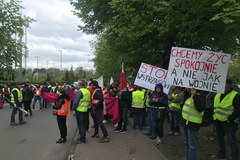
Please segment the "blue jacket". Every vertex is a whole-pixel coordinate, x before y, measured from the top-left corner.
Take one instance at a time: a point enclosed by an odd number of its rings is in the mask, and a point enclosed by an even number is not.
[[[167,94],[163,92],[163,87],[161,83],[160,83],[155,86],[155,91],[154,92],[151,96],[151,98],[149,102],[149,105],[152,105],[157,108],[159,107],[163,107],[167,108],[168,106],[168,98]],[[153,98],[158,98],[158,101],[157,102],[153,102]],[[157,90],[156,89],[159,88],[161,89],[161,92],[157,92]]]

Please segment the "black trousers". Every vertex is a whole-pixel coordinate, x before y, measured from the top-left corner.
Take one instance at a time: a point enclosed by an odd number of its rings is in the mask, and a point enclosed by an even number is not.
[[[86,114],[85,127],[86,131],[90,130],[89,129],[89,122],[90,124],[89,119],[89,109]]]
[[[23,101],[24,107],[24,108],[28,113],[28,110],[31,116],[32,114],[31,105],[31,101]]]
[[[61,116],[57,115],[57,121],[60,132],[60,134],[61,138],[66,139],[67,134],[67,130],[66,119],[67,116]]]
[[[43,100],[42,107],[43,108],[47,108],[47,104],[49,104],[47,102]]]

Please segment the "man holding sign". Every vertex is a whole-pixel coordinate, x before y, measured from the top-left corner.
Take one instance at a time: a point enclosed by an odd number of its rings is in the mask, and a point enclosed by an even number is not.
[[[182,111],[182,116],[184,120],[185,142],[187,146],[187,159],[198,159],[198,153],[197,134],[202,122],[203,112],[206,105],[206,101],[205,97],[197,93],[196,89],[200,90],[220,93],[224,93],[228,67],[231,55],[223,53],[210,51],[193,49],[176,47],[172,47],[168,71],[167,82],[172,85],[190,88],[188,97],[185,99]]]
[[[198,136],[198,132],[201,126],[203,116],[205,107],[206,105],[206,97],[202,94],[198,93],[196,89],[194,88],[188,88],[185,93],[184,96],[182,111],[182,115],[184,132],[184,143],[186,147],[187,155],[187,160],[198,160],[199,158]]]

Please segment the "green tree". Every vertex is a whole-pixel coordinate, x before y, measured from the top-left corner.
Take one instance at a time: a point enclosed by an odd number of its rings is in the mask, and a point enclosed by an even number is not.
[[[88,27],[88,31],[81,27],[81,30],[88,33],[97,33],[98,37],[94,45],[95,52],[94,65],[96,69],[96,75],[103,74],[107,76],[114,74],[123,61],[125,64],[125,68],[129,69],[128,73],[134,74],[138,69],[141,62],[145,62],[167,69],[171,50],[173,46],[208,50],[221,51],[228,53],[235,53],[239,44],[239,39],[240,35],[239,28],[239,17],[235,17],[239,12],[238,8],[239,2],[235,2],[227,6],[231,12],[232,23],[226,23],[225,17],[217,18],[222,14],[226,14],[224,9],[227,5],[217,5],[222,1],[228,0],[205,0],[201,1],[193,0],[151,0],[147,1],[143,0],[130,0],[132,1],[118,0],[105,1],[99,9],[108,11],[107,20],[102,22],[104,15],[102,11],[95,14],[94,9],[96,9],[98,2],[80,0],[74,3],[76,11],[80,14],[76,15],[85,21],[85,26],[91,25],[95,27]],[[94,24],[101,24],[102,27],[98,33]],[[88,16],[92,18],[90,24]],[[97,17],[101,14],[101,18]],[[82,7],[76,7],[77,5]],[[238,9],[233,9],[235,7]]]
[[[13,70],[12,66],[18,66],[22,55],[22,51],[24,47],[22,42],[21,40],[23,36],[24,31],[24,27],[30,25],[28,24],[34,20],[30,18],[21,14],[22,6],[20,6],[20,1],[15,0],[3,1],[5,0],[0,0],[0,40],[1,38],[0,45],[0,75],[2,75],[7,72],[13,72]]]
[[[109,20],[111,20],[112,14],[111,9],[109,3],[112,0],[70,0],[71,4],[74,6],[75,10],[74,9],[74,14],[81,19],[84,23],[84,25],[79,25],[78,27],[83,31],[87,33],[94,34],[103,32],[107,26]]]
[[[228,78],[234,81],[235,83],[240,84],[240,78],[239,73],[240,67],[240,63],[233,63],[229,65],[228,74]]]
[[[74,71],[73,70],[73,66],[71,66],[69,73],[69,84],[72,84],[75,80]]]
[[[235,0],[219,0],[212,6],[216,7],[221,8],[220,13],[216,14],[212,19],[213,20],[222,20],[224,23],[229,24],[233,24],[235,26],[240,23],[240,2]]]
[[[69,84],[70,79],[69,74],[69,72],[68,69],[65,73],[65,79],[64,79],[67,84]]]

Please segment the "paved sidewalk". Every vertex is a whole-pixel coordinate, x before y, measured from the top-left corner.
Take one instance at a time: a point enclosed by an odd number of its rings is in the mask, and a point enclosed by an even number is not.
[[[167,160],[164,156],[155,146],[153,141],[146,136],[142,133],[147,131],[132,130],[131,122],[126,133],[114,133],[113,131],[114,127],[112,123],[108,123],[104,125],[106,125],[110,138],[110,142],[104,143],[99,143],[97,138],[93,138],[90,136],[94,133],[94,129],[90,128],[90,130],[87,136],[87,140],[86,144],[77,144],[75,149],[74,156],[75,156],[74,160]],[[102,137],[101,130],[100,131],[100,137]],[[79,136],[75,136],[75,139],[80,137]],[[133,119],[129,119],[130,122]]]

